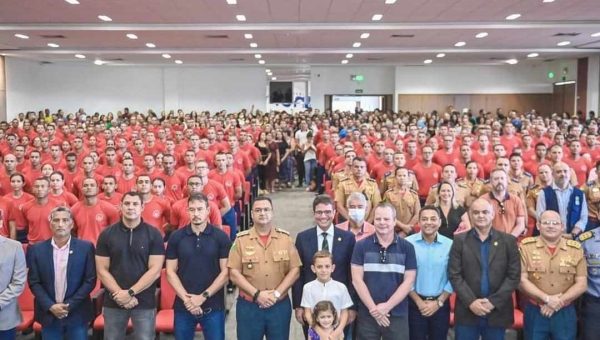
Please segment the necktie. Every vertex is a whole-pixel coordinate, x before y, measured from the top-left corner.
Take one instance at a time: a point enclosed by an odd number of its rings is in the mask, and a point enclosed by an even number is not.
[[[327,238],[328,235],[327,232],[323,232],[321,235],[323,236],[322,246],[322,250],[330,251],[329,250],[329,246]]]

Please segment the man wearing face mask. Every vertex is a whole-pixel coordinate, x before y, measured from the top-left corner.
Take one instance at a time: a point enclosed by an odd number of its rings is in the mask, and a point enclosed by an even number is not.
[[[318,195],[313,202],[313,210],[316,227],[312,227],[304,231],[300,232],[297,236],[295,245],[302,263],[312,263],[313,257],[317,251],[326,250],[332,254],[335,269],[332,275],[333,280],[343,283],[349,288],[349,292],[355,304],[358,302],[356,294],[353,288],[350,269],[350,262],[355,243],[354,235],[347,231],[334,226],[332,222],[335,214],[335,204],[329,195]],[[303,288],[305,284],[316,279],[316,274],[311,270],[310,266],[302,266],[299,277],[294,284],[292,290],[293,305],[297,321],[302,324],[306,336],[309,326],[304,319],[304,309],[301,305]],[[346,324],[349,325],[353,322],[356,316],[356,311],[350,308],[348,318]]]
[[[350,232],[354,235],[357,242],[375,233],[375,227],[370,223],[366,221],[366,215],[367,201],[364,195],[359,192],[353,192],[348,198],[346,202],[346,207],[348,211],[349,220],[336,225],[336,227]]]

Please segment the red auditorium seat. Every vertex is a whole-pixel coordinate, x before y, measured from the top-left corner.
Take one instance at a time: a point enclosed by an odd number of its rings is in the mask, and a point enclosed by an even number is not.
[[[19,306],[20,306],[23,318],[23,322],[15,328],[18,331],[22,331],[27,329],[33,325],[34,319],[34,297],[29,287],[28,282],[25,282],[25,286],[23,291],[21,295],[19,296],[18,301]]]
[[[169,282],[168,282],[165,269],[163,269],[161,273],[160,283],[161,289],[158,310],[156,318],[156,333],[173,333],[174,315],[173,307],[176,294]],[[201,331],[199,324],[195,331]]]
[[[514,307],[515,305],[514,314],[514,322],[511,328],[519,331],[523,329],[524,323],[524,315],[522,311],[516,308],[517,305],[516,294],[517,293],[513,292],[512,296]],[[450,317],[450,326],[454,326],[454,311],[456,303],[456,294],[454,293],[449,296],[451,310]]]
[[[231,233],[231,229],[229,225],[224,225],[223,224],[222,229],[229,237]]]
[[[454,326],[454,311],[456,303],[456,294],[454,293],[452,293],[449,298],[451,311],[450,314],[450,325],[451,327]]]

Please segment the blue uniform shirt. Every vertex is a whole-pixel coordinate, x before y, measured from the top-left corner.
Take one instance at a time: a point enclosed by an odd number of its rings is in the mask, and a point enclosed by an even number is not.
[[[377,233],[358,242],[354,249],[351,262],[352,265],[362,266],[364,270],[364,274],[363,279],[375,304],[383,303],[389,300],[403,282],[405,271],[417,269],[417,262],[413,245],[407,241],[394,234],[394,240],[386,249],[378,242]],[[402,302],[395,306],[389,313],[393,316],[408,316],[408,302],[406,297]],[[360,312],[365,313],[369,313],[361,301],[359,308]]]
[[[587,264],[588,274],[588,285],[587,294],[600,298],[600,228],[597,228],[579,235],[579,240],[582,244]]]
[[[445,291],[451,294],[453,290],[447,276],[450,249],[452,244],[452,240],[438,233],[434,241],[430,244],[424,240],[421,232],[417,233],[406,238],[415,248],[418,269],[414,288],[413,289],[416,293],[422,296],[429,297],[439,296]]]

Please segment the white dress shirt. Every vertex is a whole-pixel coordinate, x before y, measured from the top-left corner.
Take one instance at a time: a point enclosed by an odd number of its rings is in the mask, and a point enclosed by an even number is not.
[[[334,226],[332,223],[329,228],[325,231],[324,231],[319,227],[317,225],[316,230],[317,230],[318,250],[319,251],[323,250],[322,247],[324,236],[321,234],[326,231],[327,235],[327,239],[329,248],[329,252],[332,253],[333,244],[334,238]]]

